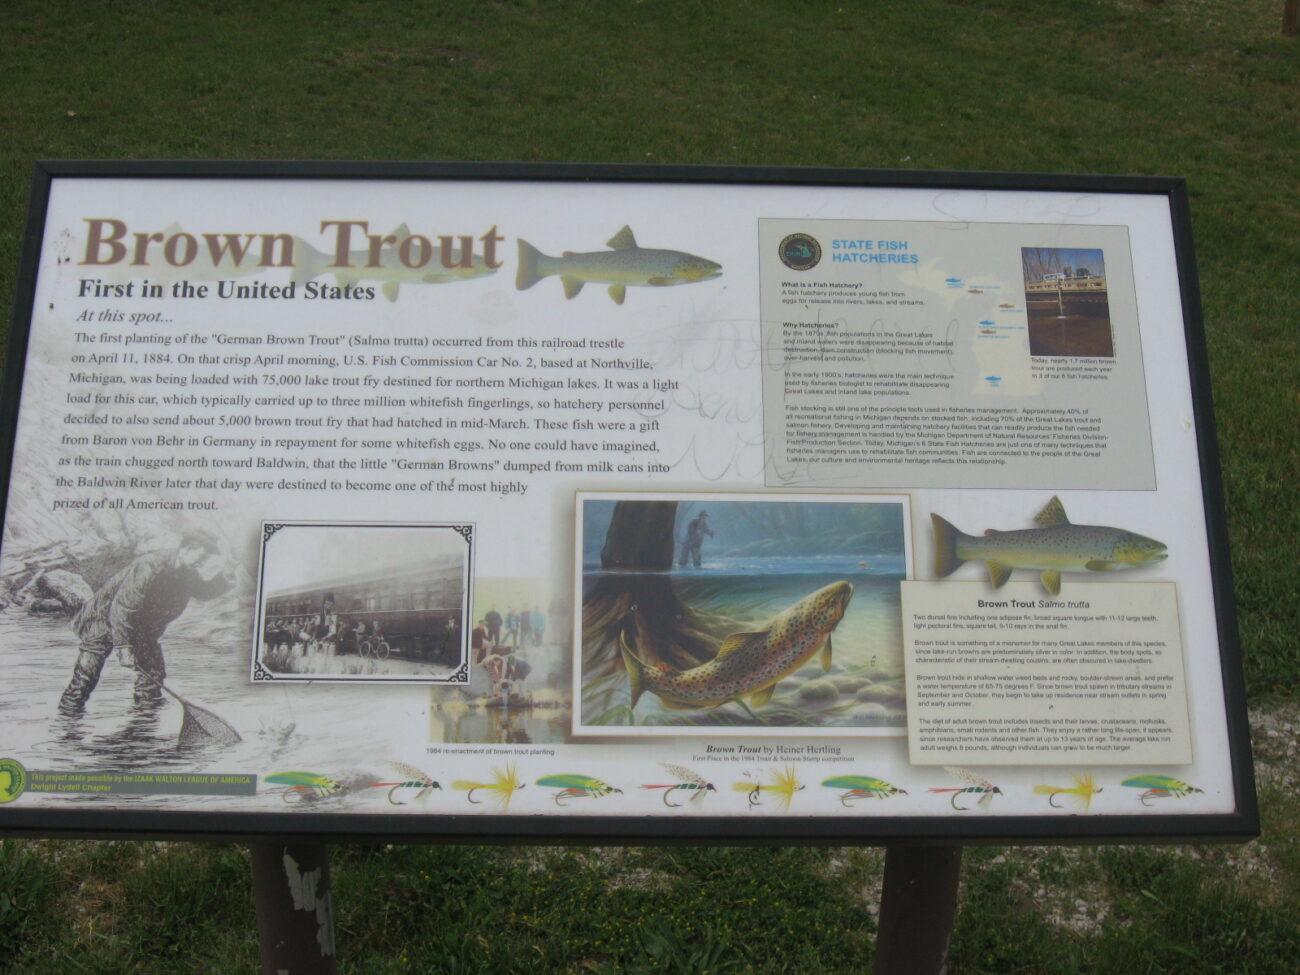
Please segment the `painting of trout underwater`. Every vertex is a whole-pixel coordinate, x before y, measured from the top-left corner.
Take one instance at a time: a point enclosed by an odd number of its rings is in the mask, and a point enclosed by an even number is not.
[[[899,592],[911,564],[910,521],[906,496],[579,493],[577,501],[578,619],[575,623],[575,736],[750,735],[897,735],[905,733],[905,697]]]

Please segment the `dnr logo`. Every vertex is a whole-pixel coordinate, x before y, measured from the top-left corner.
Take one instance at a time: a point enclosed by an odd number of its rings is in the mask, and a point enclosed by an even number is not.
[[[25,790],[27,785],[27,774],[23,766],[15,760],[8,758],[0,758],[0,805],[17,799]]]
[[[819,263],[822,255],[822,247],[816,239],[806,233],[794,233],[783,238],[779,245],[778,252],[781,261],[789,268],[800,271],[811,269]]]

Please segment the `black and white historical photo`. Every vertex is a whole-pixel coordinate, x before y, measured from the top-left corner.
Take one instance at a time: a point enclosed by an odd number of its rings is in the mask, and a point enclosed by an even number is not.
[[[268,523],[264,525],[252,680],[256,681],[340,681],[466,683],[465,621],[470,600],[473,528],[466,524]]]

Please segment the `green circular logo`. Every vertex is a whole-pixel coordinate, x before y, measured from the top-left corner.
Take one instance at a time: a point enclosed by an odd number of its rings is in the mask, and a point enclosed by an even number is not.
[[[18,761],[7,758],[0,758],[0,805],[17,799],[25,790],[27,785],[27,774],[25,769]]]
[[[822,255],[821,244],[813,237],[805,233],[793,233],[782,239],[778,248],[778,256],[787,267],[799,271],[808,270],[817,265]]]

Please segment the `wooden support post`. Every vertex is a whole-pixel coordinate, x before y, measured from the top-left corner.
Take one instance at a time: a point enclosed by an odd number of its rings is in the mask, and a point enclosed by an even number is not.
[[[324,844],[288,844],[269,841],[251,844],[250,855],[263,975],[337,975],[328,851]]]
[[[1297,9],[1298,5],[1297,0],[1285,0],[1284,7],[1282,32],[1284,36],[1297,36]]]
[[[878,930],[872,975],[941,975],[945,971],[948,946],[956,914],[962,848],[956,845],[926,846],[900,844],[887,847]]]

